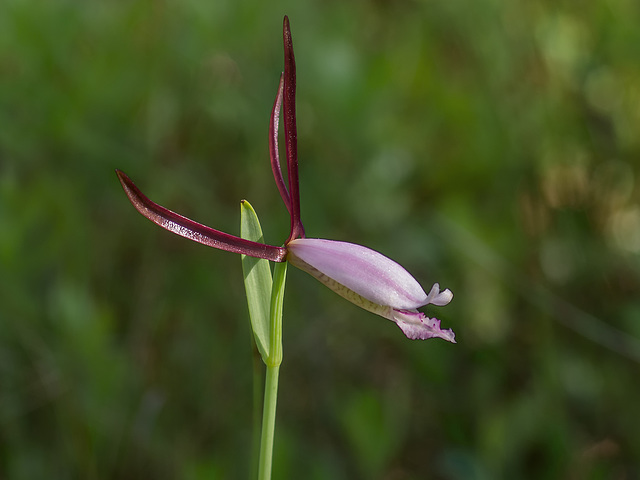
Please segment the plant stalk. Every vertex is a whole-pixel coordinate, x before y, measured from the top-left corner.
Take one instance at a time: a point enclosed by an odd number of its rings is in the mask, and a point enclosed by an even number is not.
[[[282,313],[287,266],[287,262],[276,263],[274,270],[270,312],[270,345],[268,358],[265,360],[266,372],[261,441],[258,480],[270,480],[272,468],[273,449],[278,388],[279,371],[282,360]]]
[[[274,436],[275,430],[275,424],[279,371],[280,365],[275,366],[267,366],[266,372],[265,387],[261,441],[259,468],[258,480],[268,480],[271,478]]]

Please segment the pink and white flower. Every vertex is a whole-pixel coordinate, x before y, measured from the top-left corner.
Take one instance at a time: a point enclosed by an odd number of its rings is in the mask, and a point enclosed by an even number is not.
[[[306,238],[300,215],[295,99],[296,79],[294,54],[288,18],[285,16],[283,28],[285,67],[271,114],[269,133],[269,148],[272,168],[276,184],[291,218],[290,234],[282,247],[254,242],[210,228],[169,210],[149,200],[121,170],[115,170],[130,201],[142,215],[165,229],[189,239],[215,248],[278,262],[287,261],[310,274],[343,297],[364,309],[395,322],[409,339],[441,338],[456,343],[452,329],[440,329],[440,320],[428,317],[416,309],[430,304],[438,306],[447,305],[454,296],[448,288],[440,292],[439,284],[435,282],[428,295],[413,276],[397,263],[382,254],[360,245],[338,241]],[[283,110],[288,187],[283,179],[278,152],[278,129],[281,106]]]

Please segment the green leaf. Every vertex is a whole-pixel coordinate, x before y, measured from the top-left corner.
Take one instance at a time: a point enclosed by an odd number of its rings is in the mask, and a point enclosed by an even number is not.
[[[251,324],[256,344],[262,358],[265,363],[269,356],[270,336],[270,314],[272,283],[272,277],[268,260],[241,255],[245,287]],[[264,243],[261,227],[257,216],[252,206],[244,199],[241,203],[241,223],[240,236],[244,239]]]
[[[288,262],[284,262],[275,264],[273,276],[273,289],[271,295],[270,338],[270,354],[266,362],[267,366],[279,366],[282,361],[282,316],[287,268]]]

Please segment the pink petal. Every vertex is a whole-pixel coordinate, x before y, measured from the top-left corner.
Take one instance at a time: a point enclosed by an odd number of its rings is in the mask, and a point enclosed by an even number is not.
[[[415,278],[397,263],[381,254],[366,247],[350,243],[320,239],[303,238],[290,241],[287,246],[289,253],[287,260],[299,268],[309,271],[306,265],[310,266],[373,303],[402,310],[410,310],[427,304],[429,298]],[[434,298],[443,300],[439,297],[447,292],[433,294]]]

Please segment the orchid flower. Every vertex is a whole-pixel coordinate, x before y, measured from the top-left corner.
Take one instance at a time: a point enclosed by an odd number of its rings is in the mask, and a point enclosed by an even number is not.
[[[440,291],[439,284],[435,283],[427,295],[413,276],[397,263],[381,254],[366,247],[350,243],[306,237],[300,214],[295,98],[296,92],[296,70],[291,33],[288,19],[285,15],[283,28],[284,50],[284,72],[281,76],[275,101],[271,112],[269,132],[269,150],[272,168],[277,188],[290,215],[291,225],[289,236],[283,246],[274,246],[251,241],[210,228],[171,211],[149,200],[121,170],[115,170],[131,203],[142,215],[165,229],[194,241],[219,249],[278,262],[287,261],[310,274],[343,297],[362,308],[395,322],[409,339],[424,339],[436,337],[455,343],[454,334],[451,329],[440,329],[440,320],[428,317],[416,308],[430,304],[441,306],[447,305],[453,297],[451,290]],[[284,131],[288,187],[285,183],[280,165],[278,143],[279,117],[283,109]]]

